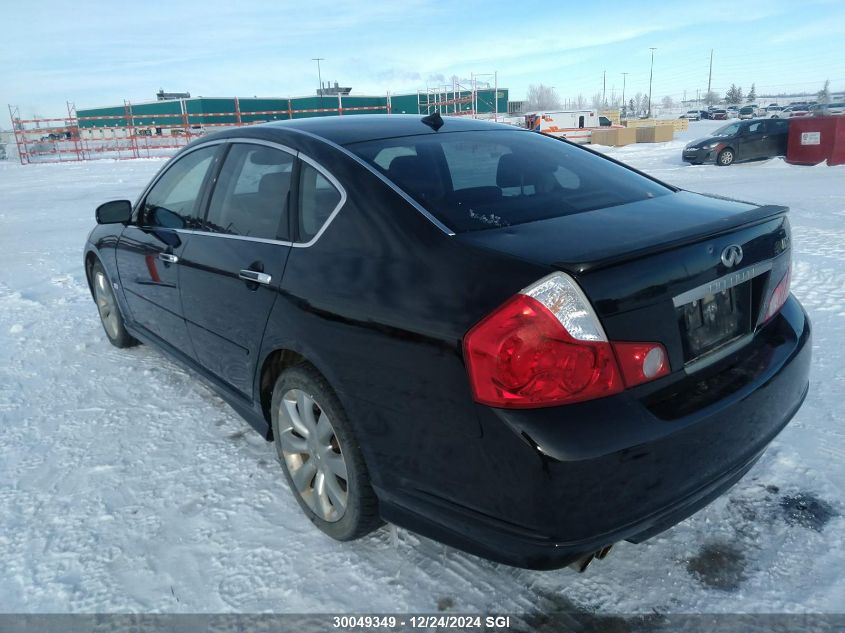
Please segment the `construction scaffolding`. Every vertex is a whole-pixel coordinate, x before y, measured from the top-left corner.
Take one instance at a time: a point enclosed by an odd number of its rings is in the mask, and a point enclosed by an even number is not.
[[[238,127],[273,121],[315,116],[362,114],[372,112],[391,113],[390,97],[351,97],[338,94],[330,97],[316,97],[318,107],[297,107],[296,98],[272,100],[274,104],[285,106],[280,109],[242,109],[240,99],[176,100],[158,103],[175,110],[171,112],[157,110],[151,113],[151,104],[134,105],[126,100],[123,106],[78,112],[72,103],[67,104],[68,116],[64,118],[39,118],[23,119],[17,106],[8,106],[20,164],[68,162],[105,158],[118,160],[167,156],[214,129]],[[232,105],[232,111],[196,111],[216,101]],[[364,100],[379,100],[373,105],[353,105]],[[97,110],[110,112],[105,115]]]
[[[454,81],[451,86],[396,95],[371,96],[338,94],[297,97],[224,97],[220,98],[186,97],[137,103],[126,101],[119,105],[82,109],[67,103],[67,118],[22,118],[18,107],[9,106],[15,143],[21,163],[62,162],[98,159],[127,159],[166,156],[209,131],[275,121],[325,116],[363,115],[377,113],[431,114],[436,110],[444,115],[482,117],[498,120],[501,113],[507,113],[508,89],[498,87],[496,72],[483,75],[472,75],[469,83]],[[482,77],[493,81],[480,81]]]
[[[498,89],[497,72],[484,74],[472,74],[468,84],[453,78],[452,85],[448,84],[417,91],[417,110],[419,114],[431,114],[438,111],[441,115],[468,116],[474,118],[481,116],[498,120],[500,111],[507,113],[507,97],[504,96],[506,106],[500,110],[499,103],[503,96]],[[479,81],[479,77],[493,77],[493,83]]]

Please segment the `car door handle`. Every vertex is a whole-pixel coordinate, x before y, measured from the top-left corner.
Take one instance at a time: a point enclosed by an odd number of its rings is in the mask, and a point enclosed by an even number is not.
[[[178,263],[179,257],[172,254],[163,252],[158,254],[158,259],[164,262],[172,264]]]
[[[272,279],[272,276],[266,273],[245,269],[239,271],[239,278],[246,281],[267,285],[271,283]]]

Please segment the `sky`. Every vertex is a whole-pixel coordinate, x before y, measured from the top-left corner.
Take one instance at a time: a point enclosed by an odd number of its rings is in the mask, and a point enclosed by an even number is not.
[[[650,54],[654,50],[653,99],[692,97],[707,90],[709,55],[713,48],[712,88],[722,95],[733,82],[747,91],[753,81],[759,94],[818,90],[828,78],[834,91],[845,91],[845,3],[841,0],[739,0],[612,2],[533,2],[393,0],[307,0],[289,1],[149,0],[142,3],[92,0],[72,2],[11,0],[5,5],[0,42],[0,104],[18,105],[21,116],[62,116],[69,100],[81,108],[153,100],[157,90],[188,91],[194,96],[301,96],[315,93],[318,83],[315,57],[321,57],[322,79],[353,87],[353,95],[409,92],[487,73],[497,73],[498,85],[509,89],[511,100],[523,99],[529,84],[550,84],[563,99],[583,95],[586,100],[601,89],[604,73],[607,98],[622,92],[624,72],[626,96],[648,91]]]

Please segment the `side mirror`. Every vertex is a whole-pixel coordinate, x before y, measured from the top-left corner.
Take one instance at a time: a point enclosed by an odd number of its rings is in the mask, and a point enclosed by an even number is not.
[[[126,223],[130,221],[132,213],[132,203],[128,200],[115,200],[101,204],[97,208],[95,213],[97,224]]]

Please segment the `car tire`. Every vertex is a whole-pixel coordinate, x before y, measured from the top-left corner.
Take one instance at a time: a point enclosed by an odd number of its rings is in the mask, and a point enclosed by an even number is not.
[[[379,514],[378,503],[361,450],[339,400],[327,381],[311,366],[303,364],[285,370],[277,379],[273,389],[271,409],[271,421],[277,455],[291,490],[302,510],[312,523],[329,536],[339,541],[348,541],[362,537],[383,524]]]
[[[734,151],[730,148],[726,148],[718,153],[716,164],[720,166],[728,166],[734,163],[735,157]]]
[[[125,327],[125,323],[111,283],[101,263],[95,259],[89,270],[89,278],[93,297],[97,306],[103,328],[110,343],[119,348],[126,348],[136,346],[139,342],[129,334]]]

